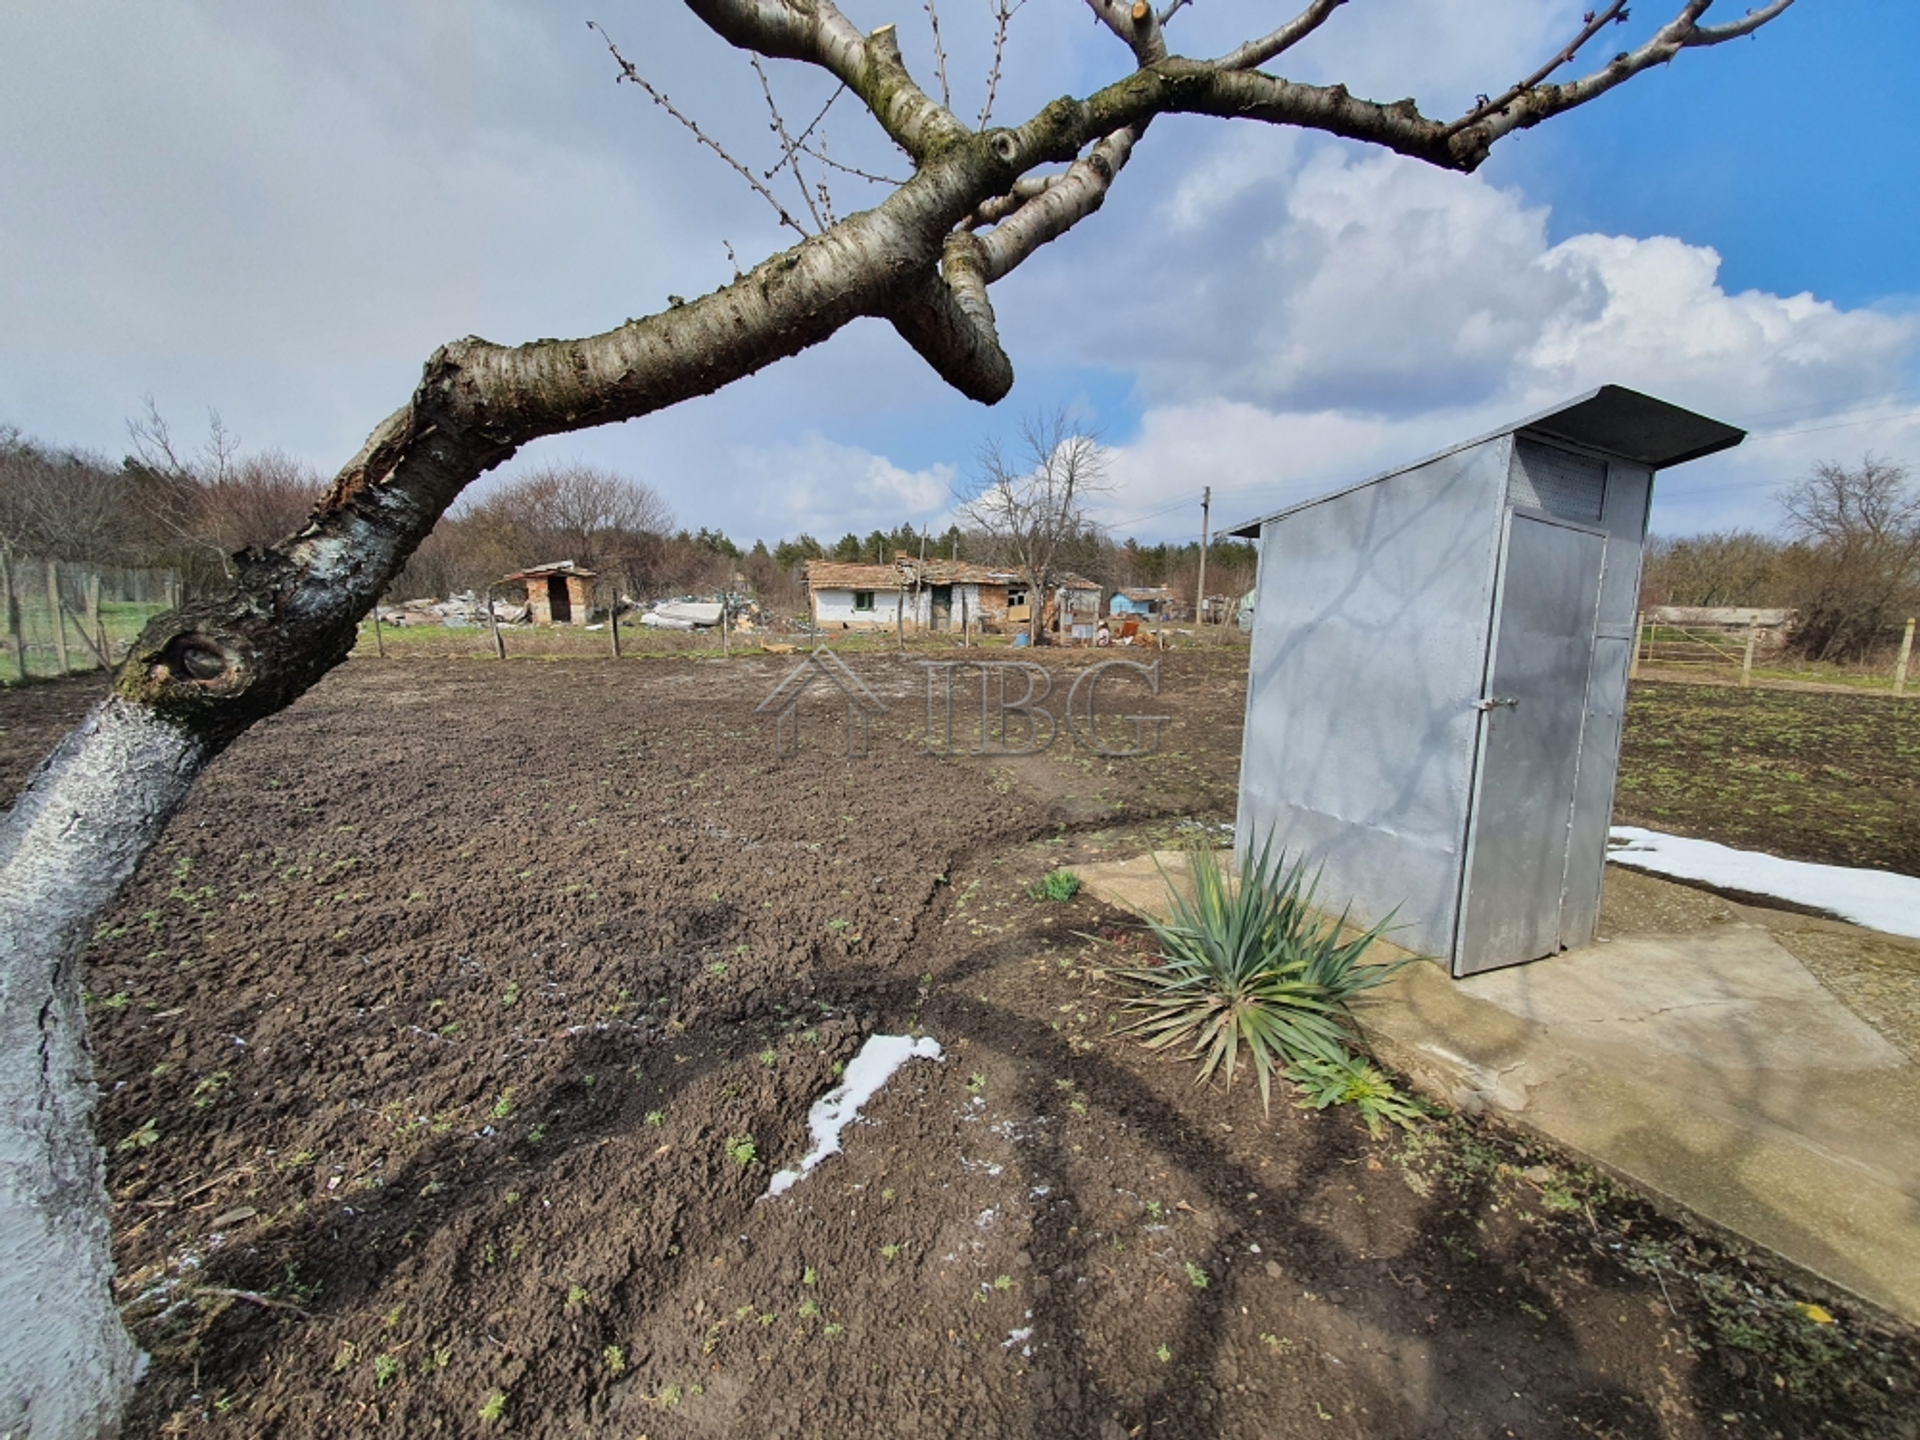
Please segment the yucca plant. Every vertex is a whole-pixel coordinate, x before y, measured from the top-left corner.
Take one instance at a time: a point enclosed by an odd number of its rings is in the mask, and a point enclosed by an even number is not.
[[[1142,1013],[1121,1033],[1138,1033],[1152,1050],[1190,1044],[1189,1057],[1201,1061],[1197,1082],[1204,1084],[1218,1071],[1231,1087],[1244,1048],[1269,1114],[1273,1072],[1300,1060],[1345,1061],[1352,1034],[1347,1005],[1354,996],[1381,983],[1404,963],[1362,964],[1361,957],[1384,928],[1379,925],[1344,944],[1338,939],[1347,917],[1332,922],[1313,912],[1316,876],[1308,878],[1303,861],[1288,865],[1284,852],[1275,860],[1270,840],[1243,870],[1237,888],[1225,882],[1209,851],[1193,852],[1191,900],[1169,881],[1170,917],[1148,923],[1159,945],[1160,964],[1114,971],[1115,977],[1144,991],[1125,1008]]]

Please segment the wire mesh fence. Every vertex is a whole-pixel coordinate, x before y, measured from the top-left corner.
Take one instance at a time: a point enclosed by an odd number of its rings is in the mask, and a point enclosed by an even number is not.
[[[179,603],[180,581],[176,571],[76,563],[0,552],[0,609],[4,609],[4,639],[0,641],[0,683],[11,684],[84,670],[109,668],[120,661],[149,619]]]

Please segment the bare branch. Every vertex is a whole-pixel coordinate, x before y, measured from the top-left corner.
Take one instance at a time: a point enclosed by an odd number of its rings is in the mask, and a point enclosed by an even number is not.
[[[903,179],[871,173],[831,159],[824,150],[825,141],[823,135],[819,149],[805,146],[801,147],[803,152],[824,166],[871,183],[891,185],[897,187],[906,183]]]
[[[1785,10],[1794,0],[1773,0],[1768,4],[1748,12],[1742,19],[1719,26],[1702,28],[1696,27],[1689,45],[1711,45],[1750,34]]]
[[[1012,16],[1025,5],[1026,0],[993,0],[995,7],[995,32],[992,61],[987,80],[985,99],[977,120],[976,128],[984,130],[989,122],[1002,69],[1006,41]]]
[[[1148,0],[1086,0],[1096,18],[1133,51],[1138,65],[1143,68],[1153,65],[1166,58],[1168,53],[1160,29],[1160,20]]]
[[[987,281],[1001,279],[1037,249],[1055,239],[1101,207],[1114,179],[1125,165],[1146,126],[1126,127],[1102,138],[1082,157],[1038,192],[995,229],[980,238]]]
[[[791,147],[784,151],[780,159],[773,168],[763,172],[763,178],[770,179],[788,162],[792,155],[811,135],[824,119],[826,115],[840,95],[845,93],[846,87],[841,84],[829,97],[814,118],[792,143]]]
[[[1626,0],[1613,1],[1601,12],[1587,12],[1584,27],[1574,40],[1532,75],[1514,85],[1496,99],[1484,100],[1472,111],[1449,126],[1449,133],[1453,133],[1490,115],[1505,109],[1512,101],[1542,82],[1555,70],[1572,61],[1589,40],[1608,24],[1625,19]]]
[[[941,272],[925,271],[901,305],[888,317],[898,333],[948,384],[982,403],[993,404],[1010,391],[1014,378],[1012,365],[999,341],[994,313],[988,296],[985,258],[978,239],[964,231],[948,236]]]
[[[623,73],[622,78],[639,86],[655,102],[690,131],[698,142],[711,149],[740,175],[776,212],[781,223],[805,238],[810,233],[793,219],[768,188],[745,166],[738,161],[713,139],[705,134],[696,123],[677,109],[664,93],[652,86],[620,52],[608,34],[592,21],[588,21],[588,27],[599,32]]]
[[[888,135],[918,162],[970,133],[965,125],[915,84],[902,59],[894,26],[886,24],[864,37],[830,0],[685,0],[694,14],[730,43],[769,58],[792,59],[817,65],[829,71],[860,97]]]
[[[997,223],[1019,210],[1025,203],[1041,194],[1064,177],[1064,171],[1050,174],[1022,176],[1005,194],[982,201],[961,223],[962,228],[977,229]]]
[[[1785,11],[1794,0],[1778,0],[1727,25],[1702,29],[1696,24],[1713,0],[1687,0],[1678,15],[1637,49],[1617,55],[1606,66],[1578,80],[1559,85],[1541,85],[1526,91],[1498,113],[1450,134],[1452,149],[1475,166],[1494,142],[1517,129],[1526,128],[1592,100],[1652,66],[1669,62],[1683,49],[1709,46],[1747,35]]]
[[[772,94],[770,84],[757,56],[750,56],[750,64],[759,81],[771,118],[771,128],[781,143],[783,154],[782,166],[793,156],[795,148],[788,135],[783,118]],[[796,162],[793,166],[794,178],[817,231],[827,228]],[[770,179],[781,166],[777,166],[765,175]]]
[[[944,108],[951,109],[951,98],[947,74],[946,64],[935,0],[922,0],[929,19],[937,76],[940,89],[941,103]]]
[[[1314,0],[1308,7],[1292,20],[1262,38],[1245,43],[1216,61],[1220,68],[1232,70],[1254,68],[1277,56],[1298,43],[1319,28],[1347,0]],[[1161,18],[1163,25],[1185,0],[1178,0]]]

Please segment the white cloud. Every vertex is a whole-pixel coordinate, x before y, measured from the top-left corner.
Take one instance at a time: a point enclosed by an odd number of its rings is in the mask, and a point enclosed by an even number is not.
[[[1297,165],[1247,166],[1241,142],[1228,141],[1167,194],[1142,268],[1165,282],[1124,312],[1058,282],[1044,298],[1044,329],[1064,337],[1082,359],[1131,354],[1146,404],[1140,434],[1117,460],[1125,485],[1108,518],[1143,516],[1212,484],[1229,518],[1361,478],[1607,382],[1627,385],[1753,429],[1774,429],[1905,393],[1920,316],[1843,309],[1809,295],[1729,294],[1719,285],[1719,255],[1675,238],[1580,235],[1549,245],[1546,210],[1478,178],[1450,176],[1399,158],[1319,144]],[[1914,421],[1898,417],[1873,425],[1787,436],[1760,435],[1745,451],[1669,476],[1656,519],[1671,528],[1717,523],[1773,524],[1769,490],[1820,456],[1912,445]]]
[[[756,500],[757,519],[774,535],[793,535],[805,530],[828,544],[849,530],[863,535],[875,528],[891,529],[898,522],[929,523],[946,512],[956,474],[951,466],[937,465],[927,469],[907,470],[879,455],[811,433],[794,442],[765,447],[735,448],[731,464]]]

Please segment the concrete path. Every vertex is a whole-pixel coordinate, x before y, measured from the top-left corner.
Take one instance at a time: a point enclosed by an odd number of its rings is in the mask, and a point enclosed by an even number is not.
[[[1759,924],[1736,922],[1705,931],[1615,939],[1528,965],[1454,981],[1432,962],[1414,964],[1357,1005],[1356,1014],[1377,1054],[1459,1109],[1497,1111],[1849,1292],[1920,1324],[1920,1068],[1845,1007]],[[1140,914],[1163,912],[1167,887],[1153,857],[1077,868],[1090,894]],[[1185,856],[1163,853],[1158,865],[1183,876]]]

